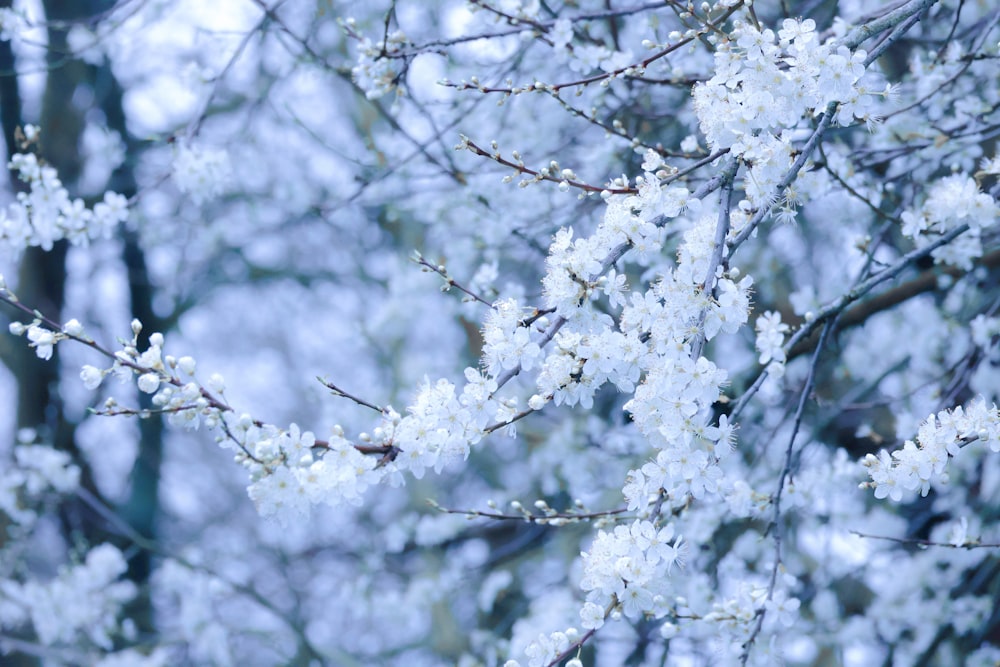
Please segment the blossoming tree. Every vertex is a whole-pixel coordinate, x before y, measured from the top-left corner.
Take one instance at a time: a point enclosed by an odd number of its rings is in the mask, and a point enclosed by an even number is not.
[[[175,665],[498,665],[995,664],[1000,661],[996,510],[1000,484],[998,238],[1000,10],[987,0],[627,2],[447,1],[372,3],[252,0],[217,3],[43,1],[0,8],[4,78],[0,106],[12,177],[0,228],[6,277],[0,284],[10,334],[2,349],[7,410],[0,473],[0,652],[14,664]]]

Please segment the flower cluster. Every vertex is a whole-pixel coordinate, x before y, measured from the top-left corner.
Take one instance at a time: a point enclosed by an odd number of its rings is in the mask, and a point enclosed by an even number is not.
[[[139,391],[152,395],[152,404],[173,425],[195,430],[201,426],[221,429],[220,445],[234,451],[236,460],[250,472],[249,494],[260,514],[283,523],[294,517],[307,516],[314,504],[358,503],[365,490],[389,474],[398,483],[400,471],[407,470],[419,479],[427,468],[440,471],[447,463],[467,458],[470,445],[477,443],[492,422],[509,423],[517,413],[517,398],[496,399],[497,381],[475,369],[466,368],[464,388],[457,394],[455,385],[443,379],[425,383],[404,418],[389,407],[384,411],[382,422],[371,434],[360,434],[361,446],[347,440],[338,425],[328,441],[319,443],[312,432],[300,430],[294,423],[287,430],[236,413],[224,402],[225,380],[215,373],[204,386],[196,378],[197,363],[191,356],[164,355],[164,336],[157,332],[150,335],[147,349],[139,352],[139,336],[144,326],[136,319],[131,324],[132,338],[113,354],[96,345],[75,318],[55,332],[38,319],[29,325],[13,322],[9,329],[16,335],[26,334],[39,357],[49,359],[57,342],[71,338],[95,347],[113,360],[109,367],[83,366],[79,376],[87,389],[96,390],[110,374],[124,381],[135,380]],[[505,318],[515,330],[528,331],[518,325],[518,309],[513,303],[500,302],[491,326],[504,327]],[[103,413],[148,416],[147,410],[120,407],[114,398],[106,399]],[[16,508],[13,483],[0,501],[0,508]],[[374,452],[396,452],[380,466]],[[4,288],[2,295],[14,302],[17,298]],[[505,362],[497,362],[496,370],[510,366]]]
[[[112,545],[103,544],[89,551],[83,563],[62,569],[57,577],[48,582],[30,581],[23,583],[7,579],[0,579],[0,627],[13,629],[30,622],[39,641],[46,646],[72,644],[85,637],[98,647],[111,648],[111,637],[117,627],[116,617],[122,606],[136,595],[137,589],[131,581],[118,580],[127,571],[127,564],[121,552]]]
[[[681,505],[688,496],[699,499],[707,493],[719,493],[723,475],[718,462],[732,451],[735,429],[724,414],[719,419],[719,425],[702,428],[690,425],[692,430],[677,434],[677,439],[682,445],[670,447],[659,451],[655,458],[638,469],[630,470],[623,492],[629,509],[644,511],[650,502],[655,502],[663,494]]]
[[[755,327],[757,333],[755,345],[757,350],[760,354],[759,363],[766,366],[773,363],[773,367],[782,367],[786,360],[786,354],[783,347],[785,335],[789,330],[789,326],[781,321],[781,314],[774,311],[768,311],[757,319]]]
[[[580,613],[583,627],[600,628],[611,610],[619,610],[628,618],[637,619],[645,615],[661,617],[668,611],[669,577],[674,565],[682,561],[683,547],[682,537],[675,535],[672,523],[660,528],[648,520],[638,520],[629,525],[619,525],[611,532],[599,531],[589,552],[582,553],[584,572],[580,585],[587,594],[587,600]]]
[[[798,617],[798,611],[801,603],[797,598],[791,597],[782,589],[775,590],[769,597],[767,587],[748,584],[740,585],[734,596],[715,603],[711,612],[705,615],[703,620],[712,624],[714,630],[723,636],[719,637],[740,646],[745,642],[757,617],[766,609],[766,623],[770,626],[785,629],[794,625]]]
[[[155,575],[153,582],[157,593],[176,605],[169,616],[171,628],[186,644],[190,660],[198,664],[223,666],[236,665],[232,653],[230,630],[220,617],[220,609],[232,592],[232,587],[220,577],[193,566],[193,563],[182,564],[173,559],[166,559]],[[121,667],[132,667],[131,662]],[[139,667],[148,667],[143,663],[139,663]]]
[[[342,21],[342,25],[349,35],[355,38],[358,52],[356,65],[351,69],[353,79],[369,100],[378,99],[396,90],[401,74],[397,70],[392,56],[402,49],[408,40],[402,31],[394,31],[388,34],[386,39],[375,42],[368,38],[359,36],[356,32],[354,19],[348,18]]]
[[[528,667],[543,667],[550,664],[560,655],[569,649],[572,643],[578,639],[579,632],[574,628],[570,628],[565,631],[558,631],[547,634],[540,634],[525,650],[525,654],[528,659]],[[521,667],[517,661],[512,660],[505,663],[504,667]]]
[[[564,18],[555,21],[549,31],[548,35],[552,42],[552,50],[557,62],[565,63],[571,71],[584,75],[591,74],[595,69],[608,73],[637,72],[642,68],[631,66],[636,60],[631,50],[615,50],[599,43],[582,43],[572,44],[574,35],[573,22]]]
[[[1000,452],[1000,412],[995,405],[989,407],[983,399],[971,402],[965,409],[961,406],[930,415],[920,426],[915,441],[907,440],[902,448],[890,454],[883,449],[877,456],[869,454],[862,460],[872,481],[863,483],[862,487],[874,488],[874,496],[880,499],[888,497],[895,501],[901,501],[904,491],[919,491],[926,496],[932,482],[945,483],[947,479],[946,468],[949,457],[957,455],[962,447],[978,440],[994,452]]]
[[[16,40],[22,36],[28,29],[28,21],[23,12],[16,9],[7,7],[0,9],[0,41],[9,41]]]
[[[177,148],[173,159],[171,175],[179,190],[189,195],[195,203],[199,204],[224,194],[229,188],[232,178],[232,167],[229,155],[225,150],[189,145],[182,145]]]
[[[152,403],[165,414],[172,425],[196,430],[203,422],[210,428],[218,425],[220,414],[225,407],[212,392],[220,396],[224,390],[224,379],[214,374],[209,381],[210,390],[195,381],[196,361],[190,356],[175,357],[171,355],[163,356],[164,336],[156,331],[149,336],[149,344],[143,352],[138,352],[138,337],[143,327],[139,319],[131,322],[132,340],[113,355],[114,361],[109,368],[101,369],[91,365],[84,365],[79,376],[89,390],[97,389],[108,374],[114,375],[124,382],[134,378],[140,391],[147,394],[153,394]],[[114,399],[109,398],[104,407],[108,414],[114,414],[119,409]],[[87,340],[82,328],[78,324],[74,327],[73,338]],[[124,410],[129,415],[134,411]]]
[[[716,73],[712,78],[694,88],[695,108],[699,115],[700,126],[712,149],[732,147],[741,155],[761,135],[779,135],[782,128],[793,128],[805,116],[822,112],[830,103],[856,100],[851,114],[840,113],[841,124],[847,124],[853,117],[864,118],[868,112],[859,97],[868,94],[860,82],[865,72],[864,61],[867,55],[864,51],[853,52],[832,42],[818,44],[814,21],[786,19],[777,35],[770,29],[761,30],[750,22],[738,22],[732,33],[733,40],[715,51]]]
[[[40,319],[36,319],[28,325],[16,321],[7,326],[11,334],[17,336],[25,335],[29,342],[29,347],[33,348],[38,358],[45,360],[51,359],[57,343],[68,338],[76,338],[84,341],[84,334],[82,326],[77,319],[72,319],[63,326],[61,331],[54,331],[45,327]],[[12,296],[6,287],[6,283],[2,275],[0,275],[0,296]]]
[[[614,247],[625,239],[609,233],[598,233],[590,237],[573,239],[574,233],[573,229],[561,229],[556,235],[550,247],[545,276],[543,280],[546,307],[554,309],[557,315],[568,319],[578,313],[594,292],[597,286],[593,281],[603,272],[602,261]],[[606,225],[600,229],[611,231]]]
[[[248,493],[261,515],[285,523],[293,517],[307,517],[313,504],[337,505],[342,502],[359,503],[362,492],[382,478],[385,469],[375,471],[376,459],[364,454],[344,437],[343,430],[337,425],[328,441],[319,445],[313,432],[301,431],[295,423],[286,429],[259,422],[245,414],[237,415],[223,400],[226,381],[216,373],[210,376],[207,388],[195,379],[197,363],[191,356],[163,355],[164,337],[159,333],[150,334],[150,345],[141,353],[136,349],[142,324],[136,319],[132,323],[133,340],[114,355],[113,366],[103,370],[89,365],[82,367],[81,378],[88,388],[96,389],[106,375],[113,374],[124,380],[135,378],[140,391],[153,395],[152,402],[173,425],[193,429],[202,425],[223,430],[218,439],[220,445],[234,451],[236,460],[248,470],[250,477]],[[475,399],[477,384],[470,382],[466,400],[470,406],[485,402],[489,388],[479,391],[480,400]],[[105,403],[105,412],[146,416],[144,412],[118,408],[113,398]],[[375,438],[384,446],[389,435],[382,427],[375,429]],[[385,418],[394,428],[400,424],[400,417],[390,410]],[[485,419],[476,411],[477,422],[482,424]],[[363,435],[362,440],[372,441],[370,437]],[[80,327],[76,337],[84,335]]]
[[[482,357],[485,368],[494,377],[507,370],[512,370],[519,367],[526,371],[532,370],[541,356],[541,348],[530,340],[530,329],[521,322],[524,314],[515,299],[505,299],[494,303],[484,322],[483,329],[483,350]]]
[[[608,133],[607,150],[578,143],[555,114],[535,113],[528,95],[506,106],[510,116],[474,127],[477,132],[523,131],[523,140],[593,171],[614,169],[625,141],[642,155],[641,171],[606,182],[600,219],[591,220],[600,191],[554,160],[540,171],[493,156],[529,183],[581,189],[579,208],[562,216],[539,186],[521,203],[482,197],[504,223],[481,233],[436,226],[475,214],[450,200],[434,163],[463,185],[483,174],[439,158],[443,134],[479,121],[477,103],[455,107],[401,95],[356,145],[340,130],[340,116],[295,117],[295,129],[336,148],[328,158],[357,160],[340,184],[358,184],[341,237],[374,205],[391,224],[360,230],[365,252],[336,252],[335,271],[378,278],[378,291],[406,280],[375,246],[376,236],[397,234],[399,222],[429,225],[421,238],[467,275],[481,265],[460,315],[467,336],[473,311],[483,305],[482,357],[459,378],[424,377],[400,412],[330,389],[377,413],[368,434],[265,423],[226,404],[222,377],[199,378],[193,357],[168,355],[164,335],[133,336],[110,353],[88,337],[77,320],[56,324],[0,292],[27,319],[10,327],[46,360],[63,340],[73,339],[108,358],[79,372],[84,386],[96,392],[110,376],[136,384],[142,408],[127,409],[108,399],[102,414],[159,416],[186,428],[208,427],[248,475],[247,493],[262,518],[306,527],[313,506],[360,504],[369,490],[461,466],[486,435],[520,425],[529,436],[476,454],[461,484],[444,491],[449,507],[488,492],[578,497],[579,513],[556,513],[541,499],[533,512],[466,514],[509,523],[509,530],[483,531],[451,509],[425,518],[407,507],[414,494],[385,488],[364,511],[338,511],[311,531],[284,531],[225,582],[216,577],[244,525],[206,551],[205,572],[163,556],[152,584],[158,604],[175,600],[177,613],[158,615],[153,640],[194,661],[224,664],[250,656],[247,638],[272,645],[256,661],[337,660],[439,662],[437,632],[469,638],[458,664],[500,664],[502,652],[521,650],[531,667],[563,662],[580,667],[581,648],[602,663],[635,659],[754,664],[788,634],[814,655],[864,641],[861,662],[910,661],[907,644],[922,650],[950,622],[941,650],[964,655],[951,639],[985,626],[989,602],[963,592],[974,550],[924,559],[926,571],[889,578],[898,544],[866,544],[863,561],[841,556],[857,544],[839,533],[868,509],[862,494],[840,493],[857,483],[858,466],[820,441],[815,420],[856,401],[851,393],[791,416],[791,392],[799,389],[802,408],[827,389],[839,394],[849,379],[870,379],[871,405],[906,412],[932,393],[926,378],[948,372],[934,353],[868,364],[882,335],[843,336],[842,348],[818,348],[806,382],[796,366],[782,401],[754,400],[756,360],[776,377],[783,376],[789,327],[775,311],[756,316],[756,338],[747,332],[755,277],[775,310],[808,298],[840,312],[866,294],[845,288],[858,268],[879,280],[914,261],[899,257],[897,236],[875,232],[872,216],[900,207],[906,236],[926,245],[965,224],[972,230],[933,256],[968,269],[995,239],[986,231],[998,207],[970,176],[994,99],[960,88],[959,68],[989,67],[991,53],[961,51],[992,29],[969,3],[955,22],[941,20],[932,0],[911,0],[878,18],[879,26],[926,14],[919,40],[904,40],[908,52],[921,53],[943,27],[950,45],[930,57],[955,64],[955,76],[924,77],[908,106],[876,128],[876,93],[857,32],[879,37],[879,51],[904,33],[864,25],[843,41],[823,42],[812,19],[787,20],[767,31],[747,2],[719,0],[670,16],[652,6],[601,7],[598,0],[548,10],[536,0],[502,0],[441,8],[446,35],[412,41],[394,26],[416,31],[426,25],[401,9],[366,20],[379,34],[368,41],[343,23],[360,52],[353,78],[371,100],[425,78],[497,61],[484,80],[530,73],[533,84],[451,86],[507,98],[526,90]],[[999,411],[980,402],[933,415],[901,450],[865,459],[876,498],[893,497],[945,481],[947,459],[973,440],[1000,451]],[[108,232],[119,200],[107,198],[91,211],[63,195],[56,174],[27,155],[11,162],[32,185],[0,227],[13,246],[82,243]],[[314,66],[333,73],[337,34],[302,29],[298,14],[265,15],[260,30],[278,22],[283,52],[260,40],[261,55],[291,95]],[[61,454],[24,445],[15,449],[16,471],[0,473],[0,507],[21,530],[33,518],[24,500],[49,488],[71,490],[79,474]],[[225,152],[179,142],[173,149],[176,188],[198,203],[226,192],[233,169]],[[1000,324],[983,283],[961,277],[940,286],[950,314],[984,312],[970,326],[974,345],[993,350]],[[0,580],[0,626],[26,632],[35,611],[75,606],[39,585]],[[572,530],[528,556],[546,567],[506,567],[538,527],[597,520],[593,542],[582,554]],[[413,365],[413,331],[395,346],[363,293],[349,318]],[[296,181],[302,201],[326,201],[338,186],[301,176],[304,163],[285,151],[275,172]],[[282,250],[249,231],[241,258],[269,264],[315,236],[291,234]],[[70,32],[71,50],[82,58],[114,58],[96,24]],[[508,618],[514,608],[533,608],[506,640],[495,628],[474,630],[463,613],[478,607],[485,616]],[[904,173],[921,160],[938,170],[944,157],[957,175],[937,181],[923,204],[911,201],[922,179]],[[934,133],[955,146],[943,151],[909,118],[942,100],[968,99],[968,104],[939,108]],[[984,531],[974,514],[952,526],[946,542],[971,548]],[[798,618],[797,581],[809,581],[808,632],[784,633]],[[767,243],[744,238],[781,196],[779,219],[809,223],[757,227]],[[35,633],[60,644],[86,634],[70,621]],[[736,429],[727,406],[736,405],[751,451],[734,456]],[[872,590],[856,616],[842,613],[859,585]],[[972,493],[988,496],[998,476],[985,465]],[[328,353],[297,337],[295,362]],[[988,368],[980,351],[969,348],[965,377]],[[990,186],[1000,163],[987,157],[975,178]],[[395,191],[388,176],[394,173],[431,186]],[[551,241],[539,292],[534,250]],[[648,35],[642,47],[657,52],[637,66],[628,47]],[[455,349],[442,344],[420,349],[451,365]],[[114,628],[99,615],[95,641],[106,646]],[[114,588],[120,566],[87,575]],[[248,595],[270,619],[259,625],[248,617]],[[272,557],[284,577],[259,588]],[[829,120],[848,127],[819,149]],[[715,76],[695,86],[693,109],[686,85],[706,71]],[[674,576],[689,543],[694,544],[684,576]],[[845,35],[845,22],[834,20],[823,33]],[[623,81],[653,63],[660,73]],[[363,160],[357,151],[377,146],[379,159]],[[554,605],[541,589],[558,590],[564,603]],[[365,529],[386,531],[386,540],[365,538]],[[296,333],[282,312],[274,325]],[[953,346],[942,358],[952,362],[964,351]],[[891,314],[922,322],[903,306]],[[603,628],[623,616],[633,627]],[[410,141],[385,140],[390,127]],[[928,306],[928,326],[944,330]],[[261,104],[270,113],[297,105]],[[883,594],[901,581],[899,598]],[[521,419],[548,408],[542,420]]]
[[[702,129],[712,150],[727,148],[751,165],[746,188],[748,198],[755,207],[769,205],[777,194],[777,185],[792,163],[792,145],[783,129],[796,127],[802,119],[823,112],[830,103],[842,102],[836,119],[845,126],[855,118],[874,121],[872,92],[864,81],[866,52],[852,51],[833,42],[818,44],[814,21],[786,19],[777,35],[770,29],[761,30],[750,22],[737,22],[732,34],[733,39],[715,52],[715,76],[693,88],[694,106]]]
[[[1000,318],[979,314],[970,323],[970,329],[972,341],[976,346],[984,350],[988,350],[992,346],[994,338],[1000,334]]]
[[[631,507],[644,508],[646,499],[664,490],[679,500],[687,493],[699,498],[705,491],[717,492],[721,474],[714,466],[732,450],[732,427],[723,419],[717,427],[707,427],[707,412],[719,397],[728,374],[705,357],[691,358],[692,343],[700,336],[711,339],[721,332],[734,333],[749,317],[751,280],[748,275],[737,282],[727,276],[717,279],[718,297],[710,298],[700,287],[708,271],[708,253],[712,247],[701,242],[710,226],[710,216],[705,216],[685,234],[685,242],[678,254],[680,262],[676,270],[665,275],[643,295],[635,294],[621,316],[625,331],[637,331],[641,339],[646,339],[651,353],[643,358],[644,377],[625,407],[650,444],[659,451],[652,467],[632,471],[626,493]]]
[[[496,400],[493,395],[497,387],[496,382],[475,369],[467,368],[465,372],[466,384],[459,393],[455,385],[444,379],[424,383],[405,417],[389,412],[378,434],[386,444],[390,442],[402,452],[393,463],[393,470],[408,470],[419,479],[428,468],[439,472],[447,464],[467,459],[471,447],[481,439],[485,429],[491,422],[506,423],[513,417],[516,407],[516,399]]]
[[[749,319],[752,278],[716,268],[717,216],[682,187],[663,187],[659,175],[648,170],[637,181],[638,195],[608,196],[604,219],[591,236],[574,238],[573,229],[559,230],[551,246],[543,282],[546,307],[554,311],[558,319],[547,327],[549,347],[536,375],[537,394],[529,400],[529,408],[539,409],[548,401],[591,408],[596,390],[609,382],[632,397],[623,406],[658,455],[641,469],[630,472],[624,491],[630,510],[644,511],[650,502],[665,496],[681,505],[689,498],[718,492],[724,487],[720,461],[733,450],[734,428],[724,415],[714,427],[709,420],[709,409],[718,399],[728,374],[695,350],[721,333],[736,333]],[[681,538],[674,538],[673,526],[658,527],[647,518],[609,532],[600,532],[590,552],[583,555],[585,572],[580,586],[589,594],[581,613],[584,628],[599,628],[610,614],[624,613],[629,618],[667,614],[668,573],[681,554]],[[670,220],[683,232],[675,267],[661,269],[644,291],[631,291],[611,267],[619,256],[643,263],[660,252]],[[533,664],[543,664],[559,653],[556,641],[539,642],[534,645]],[[657,156],[647,154],[643,167],[659,171],[664,165]],[[516,366],[516,358],[504,364],[489,357],[488,365],[494,370]],[[518,311],[512,305],[506,330],[513,331]],[[604,297],[609,302],[600,311],[591,304]],[[525,328],[520,348],[533,343]],[[500,346],[490,340],[490,354]],[[692,220],[678,218],[685,210]],[[529,361],[535,366],[534,346]]]
[[[995,225],[1000,215],[1000,208],[991,196],[982,192],[973,177],[962,174],[954,174],[934,182],[922,206],[917,211],[904,211],[901,216],[903,222],[902,233],[915,241],[918,247],[926,246],[942,235],[963,224],[968,225],[969,230],[953,241],[932,251],[932,255],[937,262],[959,267],[964,270],[971,270],[973,261],[983,254],[981,234],[984,228]]]
[[[43,445],[22,444],[14,448],[14,466],[0,473],[0,511],[16,524],[31,524],[36,519],[36,513],[29,508],[29,501],[38,497],[50,489],[60,493],[71,493],[79,483],[80,469],[73,464],[68,454]],[[19,433],[19,440],[34,440],[34,432]]]
[[[343,430],[337,425],[325,446],[317,448],[315,435],[293,424],[285,431],[271,425],[256,425],[248,415],[229,420],[228,431],[239,444],[237,457],[251,473],[248,494],[262,517],[274,519],[284,526],[291,518],[307,518],[313,505],[324,504],[335,506],[343,502],[358,504],[364,491],[382,477],[384,470],[375,470],[376,460],[363,454],[343,437]]]
[[[0,242],[15,252],[34,245],[49,251],[55,242],[64,239],[75,245],[85,245],[96,238],[109,238],[114,228],[128,218],[128,202],[124,196],[108,191],[101,202],[89,210],[82,199],[72,199],[53,168],[40,162],[35,155],[18,153],[13,156],[9,165],[29,187],[28,192],[18,192],[16,201],[0,212]]]

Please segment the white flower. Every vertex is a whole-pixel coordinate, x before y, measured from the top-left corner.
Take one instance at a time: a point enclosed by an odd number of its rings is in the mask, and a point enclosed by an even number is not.
[[[625,590],[622,601],[623,609],[625,615],[630,618],[637,618],[647,611],[651,610],[653,605],[653,595],[646,587],[630,583]]]
[[[795,598],[789,598],[784,590],[776,590],[771,599],[765,602],[765,607],[776,623],[788,629],[793,626],[798,616],[798,610],[800,606],[800,601]]]
[[[734,515],[743,518],[750,516],[753,509],[753,492],[751,487],[743,480],[737,480],[725,497],[726,502],[729,509]]]
[[[554,51],[565,51],[565,47],[569,44],[573,36],[572,22],[569,19],[563,18],[555,21],[549,32],[549,37],[553,44]]]
[[[546,402],[546,398],[538,394],[533,394],[529,399],[528,404],[529,408],[536,411],[541,409],[545,406]]]
[[[815,32],[816,23],[811,19],[807,19],[800,21],[793,19],[785,19],[782,23],[783,28],[777,32],[783,46],[793,41],[796,41],[796,47],[800,49],[815,39]]]
[[[981,170],[986,174],[995,175],[1000,175],[1000,154],[991,158],[983,158],[980,165]]]
[[[161,378],[157,373],[145,373],[140,376],[137,382],[138,387],[142,392],[150,394],[155,393],[160,384]]]
[[[183,372],[188,375],[194,375],[196,367],[196,362],[191,356],[184,356],[177,360],[178,366],[181,370]]]
[[[643,509],[647,503],[650,495],[650,491],[645,476],[641,470],[629,470],[623,490],[623,494],[627,502],[627,507],[628,511],[632,511]]]
[[[948,543],[956,547],[961,547],[966,545],[969,541],[968,531],[969,525],[968,518],[963,515],[957,523],[953,523],[948,534]]]
[[[100,369],[90,365],[84,365],[81,370],[80,377],[87,389],[94,390],[98,388],[102,382],[104,374]]]
[[[598,629],[604,625],[604,610],[598,605],[592,602],[586,602],[580,612],[582,627],[589,629]]]
[[[780,313],[773,311],[768,311],[758,318],[756,324],[757,336],[755,345],[758,352],[760,352],[759,363],[766,366],[773,360],[780,363],[785,363],[786,355],[783,347],[785,334],[789,329],[788,325],[782,322]]]
[[[72,336],[79,337],[83,335],[84,331],[83,327],[77,319],[71,319],[63,325],[63,332]]]
[[[35,348],[36,354],[39,358],[46,360],[51,359],[55,345],[57,341],[54,333],[35,325],[31,325],[27,331],[27,336],[30,342],[30,346]]]
[[[224,393],[226,384],[223,376],[217,373],[213,373],[208,380],[208,386],[214,393]]]
[[[105,231],[116,223],[120,223],[126,221],[128,216],[128,202],[127,198],[120,194],[112,192],[106,192],[103,198],[103,201],[94,206],[94,216],[105,220],[106,222],[103,228]],[[99,235],[95,233],[94,236]]]
[[[641,167],[644,172],[653,173],[664,166],[664,163],[661,154],[652,149],[647,149],[644,154],[644,159]]]

